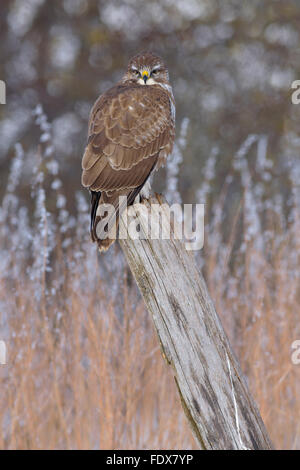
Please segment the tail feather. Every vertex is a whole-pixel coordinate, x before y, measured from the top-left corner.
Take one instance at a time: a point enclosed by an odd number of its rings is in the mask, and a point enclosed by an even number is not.
[[[101,192],[99,192],[91,191],[91,216],[90,229],[92,240],[95,241],[93,233],[93,229],[96,217],[97,207],[98,209],[99,200],[101,196]]]
[[[136,197],[142,189],[143,185],[136,188],[120,191],[115,191],[110,194],[104,192],[100,193],[93,192],[91,204],[92,204],[91,215],[91,237],[93,241],[97,242],[100,252],[105,251],[115,242],[119,221],[119,217],[126,208],[133,203]],[[108,212],[104,210],[106,204],[114,205],[114,212],[111,217],[108,217]],[[127,196],[126,204],[120,204],[119,196]],[[100,215],[97,210],[100,205],[103,213]],[[104,218],[106,223],[99,226]]]
[[[92,196],[91,205],[91,237],[93,241],[97,243],[100,251],[105,251],[115,242],[119,221],[119,217],[126,208],[133,203],[136,197],[140,192],[150,176],[157,162],[157,158],[156,158],[150,171],[147,177],[141,185],[135,188],[102,192],[91,191]],[[114,208],[113,214],[109,217],[107,217],[108,213],[105,209],[105,204],[111,204]],[[120,205],[119,196],[126,196],[127,198],[126,203]],[[99,213],[97,209],[101,207],[101,213]],[[105,219],[103,223],[98,227],[99,223]]]

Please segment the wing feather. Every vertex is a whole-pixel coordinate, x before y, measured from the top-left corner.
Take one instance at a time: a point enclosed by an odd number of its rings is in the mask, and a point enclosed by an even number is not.
[[[160,87],[142,87],[138,85],[119,84],[100,97],[93,107],[90,118],[89,127],[88,144],[82,160],[83,173],[82,178],[83,185],[94,191],[111,191],[129,188],[137,188],[145,181],[158,160],[165,160],[167,153],[171,152],[174,136],[174,124],[172,120],[169,98],[168,94]]]

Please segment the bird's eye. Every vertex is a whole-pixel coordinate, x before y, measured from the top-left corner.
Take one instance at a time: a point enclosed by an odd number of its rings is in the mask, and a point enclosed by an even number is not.
[[[151,75],[157,75],[159,71],[158,69],[154,69],[153,71],[152,69]]]
[[[140,74],[138,70],[134,69],[132,69],[133,74],[137,76]]]

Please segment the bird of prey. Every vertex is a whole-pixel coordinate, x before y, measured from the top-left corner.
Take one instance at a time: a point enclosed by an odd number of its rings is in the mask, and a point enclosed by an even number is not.
[[[103,209],[109,205],[113,208],[116,225],[123,210],[136,201],[139,194],[143,198],[149,197],[149,181],[153,172],[165,164],[167,156],[172,152],[175,133],[175,104],[167,68],[160,57],[150,52],[144,52],[135,56],[129,61],[128,68],[121,81],[99,97],[92,108],[89,120],[88,141],[82,161],[82,185],[91,191],[91,239],[98,243],[99,251],[106,251],[115,240],[115,236],[110,236],[111,230],[108,225],[99,224],[106,214]],[[120,204],[120,200],[126,200],[126,204]]]

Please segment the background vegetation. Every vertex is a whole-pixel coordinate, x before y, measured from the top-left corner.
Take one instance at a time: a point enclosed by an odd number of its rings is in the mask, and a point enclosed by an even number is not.
[[[7,342],[9,364],[0,367],[0,448],[48,448],[191,448],[195,445],[182,413],[171,375],[161,356],[152,325],[117,244],[107,255],[99,256],[88,238],[88,195],[80,186],[80,162],[85,143],[89,110],[97,95],[119,80],[130,56],[143,49],[151,49],[159,53],[168,64],[177,104],[177,143],[168,167],[156,181],[157,189],[163,190],[169,202],[200,202],[206,204],[206,234],[204,250],[196,255],[219,314],[238,357],[276,448],[300,449],[299,408],[299,367],[291,362],[292,342],[300,337],[299,314],[299,191],[300,169],[298,128],[300,107],[291,103],[291,82],[300,77],[300,7],[297,1],[177,0],[122,1],[70,0],[46,2],[42,0],[14,0],[0,2],[0,76],[7,84],[7,105],[0,107],[0,336]]]

